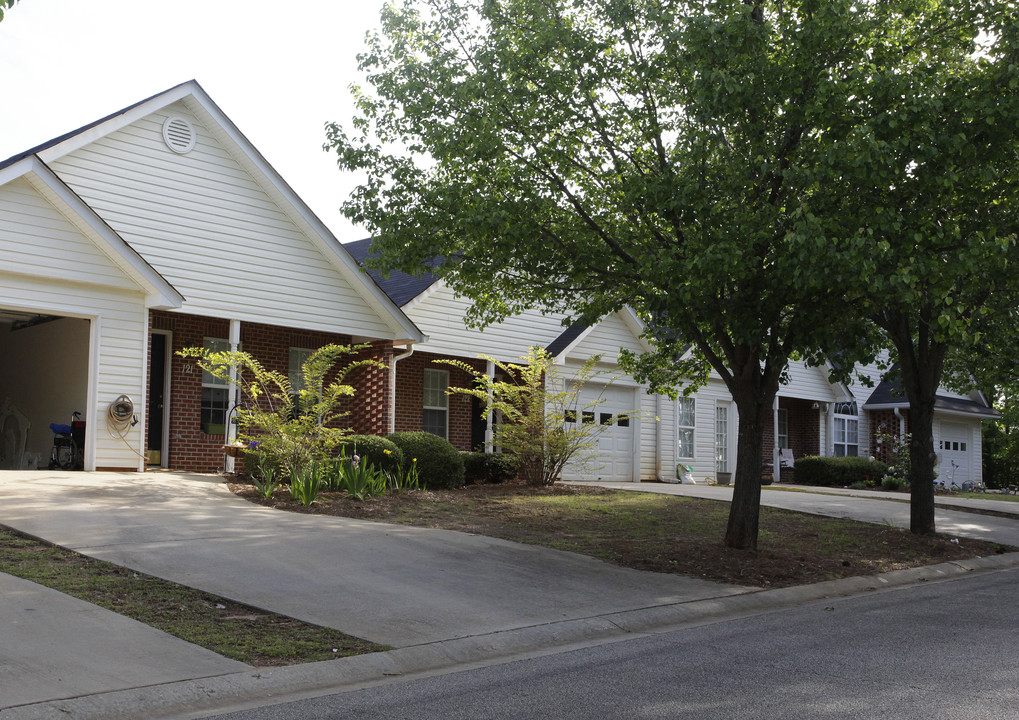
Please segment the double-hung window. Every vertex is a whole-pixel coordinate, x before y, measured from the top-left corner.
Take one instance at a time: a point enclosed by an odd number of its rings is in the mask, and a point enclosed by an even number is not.
[[[789,449],[788,418],[788,410],[780,408],[777,412],[778,433],[777,438],[777,444],[780,449]]]
[[[213,435],[225,435],[226,429],[226,417],[230,402],[229,380],[218,378],[203,369],[202,374],[202,395],[200,421],[200,428],[202,433]],[[230,350],[229,342],[224,339],[206,337],[203,341],[203,348],[210,352],[226,352]]]
[[[678,458],[694,459],[695,413],[695,399],[691,397],[680,397],[677,402],[677,424],[678,428],[677,445],[677,454]]]
[[[720,404],[716,406],[715,438],[716,468],[716,472],[729,472],[729,420],[728,405]]]
[[[446,438],[448,437],[448,397],[447,393],[448,383],[448,371],[428,368],[424,370],[423,413],[422,430]]]
[[[858,434],[858,410],[855,402],[835,403],[833,421],[833,454],[838,457],[847,456],[855,456],[859,455]]]

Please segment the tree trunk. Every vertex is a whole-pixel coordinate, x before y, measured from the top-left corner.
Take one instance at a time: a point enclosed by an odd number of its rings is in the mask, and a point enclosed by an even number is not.
[[[764,430],[771,417],[772,405],[778,386],[774,390],[766,391],[762,395],[755,392],[733,392],[738,414],[737,455],[733,495],[724,543],[730,548],[756,550],[758,537],[761,490],[761,475],[763,466],[762,451]]]
[[[933,424],[934,392],[929,392],[929,401],[921,403],[910,402],[910,422],[911,438],[909,446],[911,467],[910,480],[910,529],[912,533],[924,535],[935,535],[934,471]]]

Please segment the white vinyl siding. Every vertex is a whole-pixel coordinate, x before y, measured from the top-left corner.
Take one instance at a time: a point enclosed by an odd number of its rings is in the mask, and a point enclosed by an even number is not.
[[[51,162],[53,169],[187,299],[183,311],[198,315],[239,318],[246,321],[373,337],[392,337],[393,332],[315,244],[181,102],[164,109]],[[194,124],[199,139],[194,151],[178,156],[162,142],[162,123],[169,114],[182,115]]]
[[[13,272],[44,276],[50,279],[79,283],[84,283],[137,291],[141,288],[126,276],[97,246],[86,238],[79,229],[52,205],[25,179],[17,179],[0,188],[0,263],[0,267]]]
[[[502,361],[518,363],[530,346],[546,347],[567,329],[562,326],[562,316],[549,316],[530,310],[481,330],[467,327],[463,319],[471,302],[457,296],[445,285],[431,289],[431,294],[406,309],[407,316],[429,337],[427,352],[460,357],[474,358],[483,353]]]
[[[605,317],[580,340],[570,353],[571,357],[586,359],[600,354],[602,362],[614,364],[618,362],[619,349],[623,348],[639,354],[645,350],[635,335],[634,329],[628,326],[618,312]]]

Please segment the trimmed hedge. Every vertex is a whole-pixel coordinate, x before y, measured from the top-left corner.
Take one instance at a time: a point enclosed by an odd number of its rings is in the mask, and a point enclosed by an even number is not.
[[[519,462],[516,456],[511,454],[461,451],[460,454],[465,466],[465,479],[468,484],[477,483],[501,483],[516,478],[519,470]]]
[[[402,450],[405,470],[416,459],[418,475],[423,486],[435,489],[452,488],[462,486],[465,481],[464,461],[457,449],[445,439],[425,431],[394,432],[386,438],[394,443]]]
[[[795,460],[794,466],[796,482],[807,485],[834,487],[846,487],[858,482],[863,483],[871,482],[871,486],[878,486],[889,469],[885,463],[862,457],[833,457],[805,456]]]
[[[404,459],[403,453],[400,447],[387,438],[373,435],[349,435],[344,437],[340,444],[345,450],[346,457],[350,458],[354,455],[358,455],[362,460],[387,473],[396,473],[401,469]]]

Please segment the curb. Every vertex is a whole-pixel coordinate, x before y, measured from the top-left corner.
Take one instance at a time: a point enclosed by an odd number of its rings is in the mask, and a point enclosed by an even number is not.
[[[1019,552],[980,558],[773,590],[758,590],[703,600],[643,608],[401,648],[380,653],[286,667],[256,669],[223,675],[32,704],[0,710],[0,720],[50,720],[56,716],[76,720],[127,720],[133,718],[192,718],[383,684],[397,678],[406,679],[505,662],[587,646],[624,640],[641,635],[667,632],[685,626],[762,613],[831,598],[842,598],[929,582],[955,579],[969,574],[999,571],[1019,566]]]

